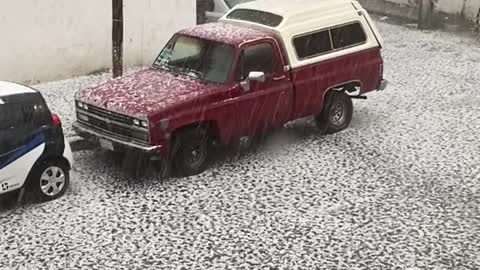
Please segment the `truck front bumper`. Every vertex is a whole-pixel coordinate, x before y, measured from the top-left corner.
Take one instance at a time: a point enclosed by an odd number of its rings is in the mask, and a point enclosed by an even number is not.
[[[380,83],[378,87],[378,91],[384,91],[387,87],[389,82],[388,81],[388,80],[383,79]]]
[[[160,154],[163,147],[162,145],[153,145],[142,144],[138,142],[125,140],[127,139],[117,137],[85,124],[75,121],[72,126],[75,132],[81,137],[91,142],[96,143],[100,143],[101,140],[105,140],[112,143],[116,148],[126,148],[136,150],[147,153],[156,154]]]

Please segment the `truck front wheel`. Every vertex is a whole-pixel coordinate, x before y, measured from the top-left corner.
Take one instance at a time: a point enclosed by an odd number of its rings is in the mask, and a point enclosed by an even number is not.
[[[319,129],[325,134],[331,134],[339,132],[345,130],[349,126],[352,119],[353,111],[353,104],[351,99],[346,93],[337,91],[332,91],[326,95],[323,111],[315,117],[315,121]]]
[[[175,139],[175,146],[176,150],[173,157],[173,163],[175,171],[182,176],[190,176],[199,174],[207,168],[211,159],[211,140],[206,129],[199,128],[193,128],[180,132]]]

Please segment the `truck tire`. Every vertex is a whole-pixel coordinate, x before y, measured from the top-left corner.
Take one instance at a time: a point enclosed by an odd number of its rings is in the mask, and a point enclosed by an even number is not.
[[[352,119],[353,113],[353,104],[351,99],[346,93],[337,91],[332,91],[329,93],[327,93],[325,100],[324,107],[321,113],[316,116],[315,119],[316,124],[323,134],[333,134],[345,130],[349,126]]]
[[[68,188],[70,179],[69,168],[63,162],[52,160],[40,164],[34,169],[29,177],[28,184],[28,191],[32,193],[32,196],[35,201],[42,202],[58,199],[58,198],[62,197]]]
[[[211,147],[212,141],[206,129],[202,128],[193,128],[180,132],[176,137],[174,142],[176,150],[173,157],[173,163],[176,173],[182,176],[190,176],[199,174],[206,170],[211,160],[211,155],[212,151]]]

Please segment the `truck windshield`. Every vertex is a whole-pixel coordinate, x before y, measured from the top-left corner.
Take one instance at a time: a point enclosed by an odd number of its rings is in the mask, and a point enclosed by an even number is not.
[[[254,1],[252,0],[225,0],[225,1],[229,8],[233,8],[235,5],[244,3]]]
[[[199,79],[210,82],[219,83],[224,83],[228,78],[234,59],[234,48],[229,45],[215,42],[182,35],[175,35],[168,43],[154,62],[154,67],[165,69],[172,72],[181,73]]]

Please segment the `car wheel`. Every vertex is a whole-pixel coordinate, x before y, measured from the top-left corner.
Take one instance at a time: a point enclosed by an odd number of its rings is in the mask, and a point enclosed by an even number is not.
[[[175,148],[177,149],[174,154],[173,161],[175,171],[182,176],[190,176],[199,174],[206,170],[211,160],[211,140],[206,130],[201,128],[196,128],[183,131],[175,138]]]
[[[321,113],[316,116],[315,119],[316,124],[321,131],[325,134],[331,134],[339,132],[345,130],[349,126],[352,119],[353,113],[353,104],[351,98],[344,92],[333,91],[328,93],[325,99],[324,107]]]
[[[69,171],[67,167],[64,163],[56,161],[50,161],[43,163],[36,168],[35,168],[29,180],[29,188],[33,195],[34,199],[40,201],[40,202],[53,200],[63,196],[67,189],[69,185],[70,176]]]

